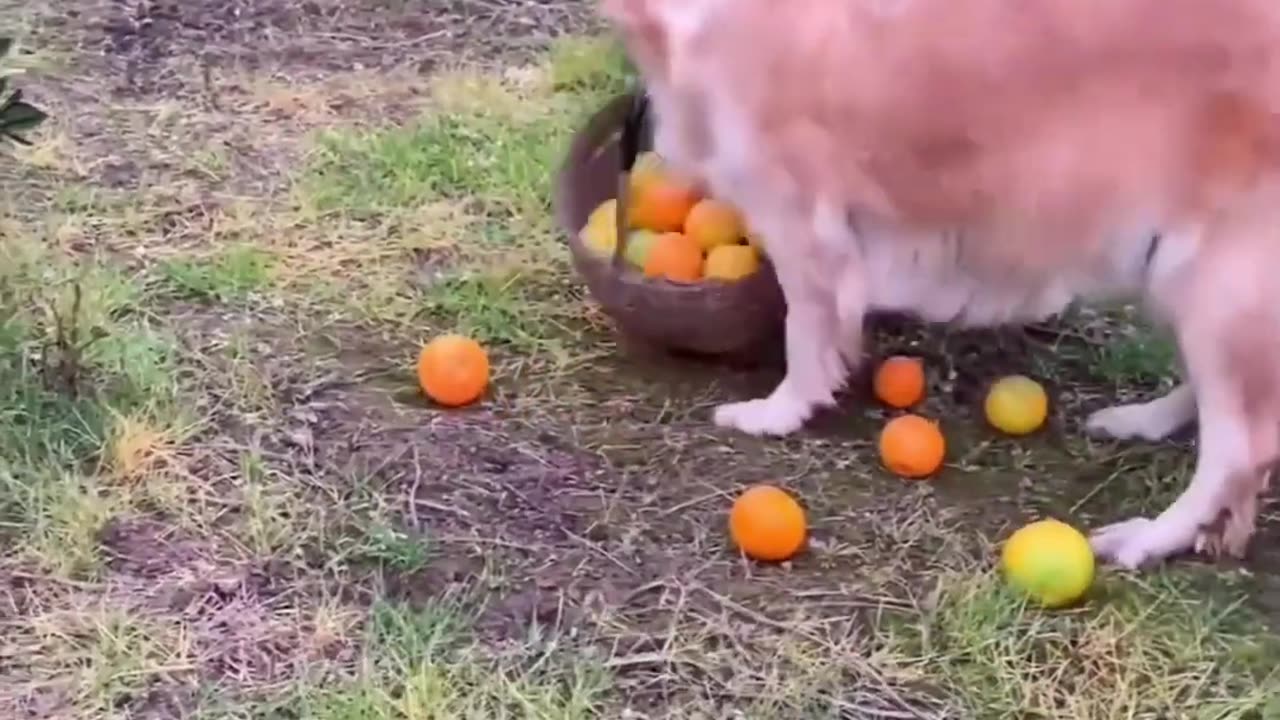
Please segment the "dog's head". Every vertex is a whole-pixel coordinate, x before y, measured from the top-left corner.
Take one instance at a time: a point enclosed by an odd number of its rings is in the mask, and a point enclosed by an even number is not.
[[[726,0],[602,0],[601,11],[620,34],[623,41],[646,81],[656,86],[678,84],[689,69],[687,63],[690,50]]]

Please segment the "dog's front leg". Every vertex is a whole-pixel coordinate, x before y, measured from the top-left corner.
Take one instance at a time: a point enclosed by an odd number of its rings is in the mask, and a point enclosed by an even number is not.
[[[800,429],[819,407],[835,406],[835,393],[844,386],[849,370],[848,362],[855,358],[860,347],[863,287],[845,287],[862,283],[861,273],[846,235],[838,236],[839,229],[827,222],[829,213],[821,211],[809,214],[787,210],[751,219],[762,231],[788,307],[785,324],[786,376],[766,398],[722,405],[715,409],[715,424],[755,435],[785,435]],[[857,314],[854,331],[850,329],[846,315]]]

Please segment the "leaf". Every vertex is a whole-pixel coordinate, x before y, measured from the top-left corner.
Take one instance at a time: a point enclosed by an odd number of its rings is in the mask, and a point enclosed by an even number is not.
[[[8,139],[26,145],[31,144],[17,134],[32,129],[49,117],[45,112],[22,100],[22,90],[16,90],[6,96],[8,81],[6,76],[0,74],[0,139]],[[12,38],[0,37],[0,60],[8,55],[14,46]]]
[[[46,113],[25,102],[18,101],[6,103],[0,111],[0,134],[19,141],[24,141],[15,134],[32,129],[48,118]]]

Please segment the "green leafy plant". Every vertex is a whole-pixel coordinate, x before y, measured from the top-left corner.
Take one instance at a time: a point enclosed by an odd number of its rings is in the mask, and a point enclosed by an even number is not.
[[[23,100],[21,90],[9,91],[7,77],[0,75],[0,138],[26,145],[31,144],[21,134],[34,128],[48,118],[47,114]],[[7,57],[13,46],[13,39],[0,37],[0,63]]]

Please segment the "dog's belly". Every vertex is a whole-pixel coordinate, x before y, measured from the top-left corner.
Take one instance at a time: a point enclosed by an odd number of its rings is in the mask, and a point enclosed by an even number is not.
[[[973,327],[1039,321],[1063,311],[1072,301],[1135,296],[1143,292],[1147,267],[1153,254],[1154,242],[1150,235],[1138,234],[1109,246],[1106,257],[1080,258],[1078,263],[1045,271],[1042,267],[1011,262],[996,270],[966,263],[961,238],[904,238],[900,236],[864,236],[861,245],[866,270],[869,309],[915,314],[925,321]]]
[[[1064,310],[1078,295],[1058,282],[1040,288],[995,286],[962,276],[941,278],[917,276],[912,278],[882,278],[880,283],[873,283],[870,306],[874,310],[904,312],[914,314],[927,321],[974,327],[1041,320]]]

